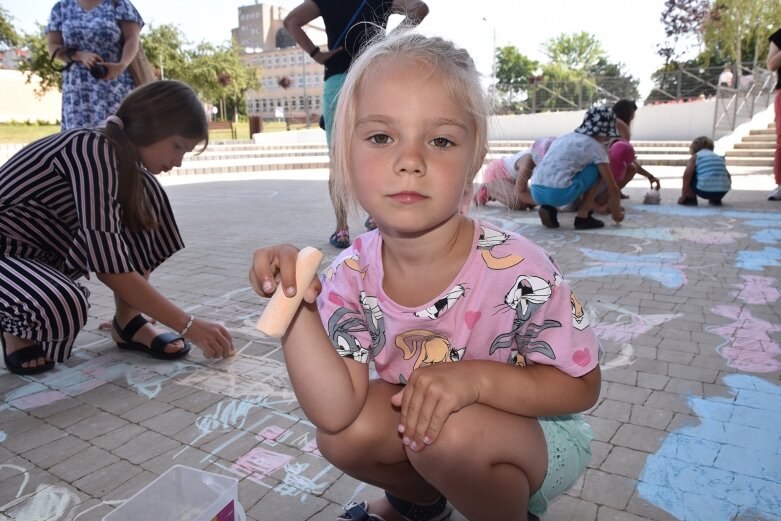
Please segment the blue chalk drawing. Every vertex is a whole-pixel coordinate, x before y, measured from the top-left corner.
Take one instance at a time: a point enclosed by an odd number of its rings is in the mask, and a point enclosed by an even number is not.
[[[697,207],[658,205],[633,205],[631,209],[664,215],[673,215],[687,217],[720,217],[733,218],[745,220],[759,220],[765,222],[764,226],[770,226],[781,227],[781,218],[778,213],[770,212],[759,212],[740,210],[728,210],[721,208]]]
[[[774,244],[781,243],[781,229],[777,229],[771,228],[756,233],[751,237],[756,241],[765,244]]]
[[[638,481],[637,490],[642,498],[684,521],[728,521],[739,516],[743,519],[781,520],[781,397],[781,388],[755,376],[732,374],[724,377],[724,383],[730,387],[732,397],[690,397],[688,402],[693,411],[700,419],[700,425],[683,427],[669,435],[658,452],[649,457]]]
[[[777,217],[773,220],[765,219],[750,219],[743,222],[744,225],[752,227],[761,228],[781,228],[781,218]]]
[[[641,254],[637,253],[619,253],[583,248],[579,248],[584,255],[596,260],[601,263],[569,274],[569,277],[577,278],[596,277],[606,277],[618,275],[634,275],[651,279],[669,288],[680,288],[686,283],[686,277],[684,271],[684,266],[680,264],[686,259],[685,255],[677,252]]]
[[[765,267],[774,266],[781,266],[781,248],[771,247],[767,247],[763,250],[755,251],[741,251],[737,252],[736,265],[739,269],[750,270],[764,270]]]

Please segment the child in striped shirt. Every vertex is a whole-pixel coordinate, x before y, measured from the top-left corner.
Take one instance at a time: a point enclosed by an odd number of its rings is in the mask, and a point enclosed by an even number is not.
[[[697,196],[708,200],[711,205],[720,206],[723,198],[731,188],[731,178],[726,166],[724,158],[714,152],[714,141],[706,136],[701,136],[694,139],[690,145],[691,156],[687,164],[683,178],[682,194],[678,200],[678,204],[689,206],[698,206]]]

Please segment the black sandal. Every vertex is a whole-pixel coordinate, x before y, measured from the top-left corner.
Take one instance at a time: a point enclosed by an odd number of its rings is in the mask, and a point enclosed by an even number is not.
[[[175,360],[183,357],[190,351],[191,346],[183,337],[171,332],[161,333],[154,338],[150,347],[138,342],[132,341],[133,336],[148,322],[139,314],[129,321],[123,329],[119,324],[115,316],[112,322],[114,330],[117,334],[124,342],[117,342],[118,347],[125,350],[142,352],[154,358],[164,360]],[[182,340],[184,344],[183,348],[178,351],[170,353],[165,351],[165,347],[178,340]]]
[[[22,348],[10,354],[6,353],[5,339],[0,331],[0,342],[2,346],[4,362],[7,370],[13,374],[22,375],[33,375],[48,371],[54,368],[56,362],[47,360],[44,364],[31,367],[26,367],[22,364],[42,358],[46,359],[46,354],[40,345],[36,343]]]

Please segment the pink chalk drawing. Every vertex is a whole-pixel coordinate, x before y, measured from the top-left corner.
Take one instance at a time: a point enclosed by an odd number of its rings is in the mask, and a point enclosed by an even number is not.
[[[609,340],[620,344],[630,342],[635,338],[644,334],[659,325],[679,317],[680,313],[650,315],[642,315],[622,307],[602,302],[598,302],[588,305],[588,309],[603,316],[612,311],[619,313],[614,321],[609,321],[603,318],[589,319],[599,340]]]
[[[278,426],[270,426],[265,428],[260,432],[256,435],[256,439],[263,441],[266,440],[270,440],[274,441],[286,431],[283,428]]]
[[[233,470],[243,475],[248,475],[249,479],[256,481],[261,481],[264,477],[269,475],[292,460],[294,456],[279,453],[260,447],[256,447],[237,460],[232,466]]]
[[[720,305],[712,308],[712,313],[734,320],[730,325],[706,327],[706,331],[719,335],[724,339],[724,343],[717,347],[717,351],[727,362],[729,366],[739,370],[758,373],[766,373],[778,371],[781,367],[781,362],[776,358],[781,352],[781,347],[770,338],[770,334],[781,331],[781,326],[753,317],[750,311],[735,306],[725,305]]]
[[[775,279],[768,277],[749,275],[741,275],[745,282],[744,284],[734,284],[734,286],[739,289],[731,294],[747,304],[768,304],[776,302],[781,297],[781,293],[778,289],[774,287]]]

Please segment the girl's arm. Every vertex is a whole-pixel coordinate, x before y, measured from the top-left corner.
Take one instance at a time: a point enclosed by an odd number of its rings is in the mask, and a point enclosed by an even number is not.
[[[419,24],[423,19],[429,13],[429,9],[426,3],[421,0],[394,0],[391,13],[402,14],[406,16],[406,17],[399,26],[404,27],[410,25],[414,26]]]
[[[325,432],[336,433],[346,428],[355,420],[362,409],[368,392],[368,364],[344,358],[339,355],[327,336],[319,315],[317,305],[313,303],[305,303],[298,311],[282,340],[284,358],[293,389],[301,407],[310,421]]]
[[[530,153],[526,154],[516,161],[514,167],[518,174],[515,186],[516,196],[520,198],[522,194],[529,192],[528,183],[532,175],[535,165]]]
[[[409,446],[415,451],[435,442],[449,414],[477,402],[518,416],[539,417],[576,413],[588,409],[597,402],[601,385],[601,375],[599,365],[581,377],[570,376],[556,367],[542,364],[520,367],[489,360],[469,360],[456,363],[443,363],[431,365],[413,372],[406,387],[393,397],[392,403],[402,409],[399,429],[411,442]]]
[[[362,410],[368,389],[368,365],[344,358],[339,355],[328,337],[321,321],[315,300],[321,288],[319,280],[315,277],[304,295],[304,304],[299,308],[282,338],[283,353],[290,380],[299,403],[310,421],[326,432],[338,432],[349,426]],[[277,287],[276,274],[288,297],[295,295],[297,284],[295,279],[297,248],[291,245],[278,245],[255,250],[249,277],[253,287],[261,296],[270,297]]]
[[[320,50],[316,52],[314,51],[320,47],[313,43],[303,29],[306,24],[321,16],[318,6],[311,0],[305,0],[292,10],[284,19],[283,24],[285,28],[301,48],[306,52],[318,63],[323,64],[334,55],[341,51],[343,47],[331,50]]]
[[[766,64],[769,70],[774,71],[778,70],[781,66],[781,51],[775,43],[771,42],[769,48]]]
[[[189,321],[190,315],[176,306],[152,286],[143,276],[136,272],[124,273],[97,273],[98,279],[105,284],[122,300],[132,307],[146,314],[176,331],[182,331]],[[195,319],[185,335],[199,346],[207,358],[231,356],[235,353],[233,348],[230,334],[224,327],[219,324],[204,320]]]
[[[692,155],[688,161],[683,175],[682,188],[682,198],[696,196],[691,187],[691,182],[694,174],[696,162],[696,156]]]
[[[660,190],[660,182],[658,178],[642,167],[638,161],[634,161],[633,164],[636,168],[638,173],[647,178],[653,189]]]

